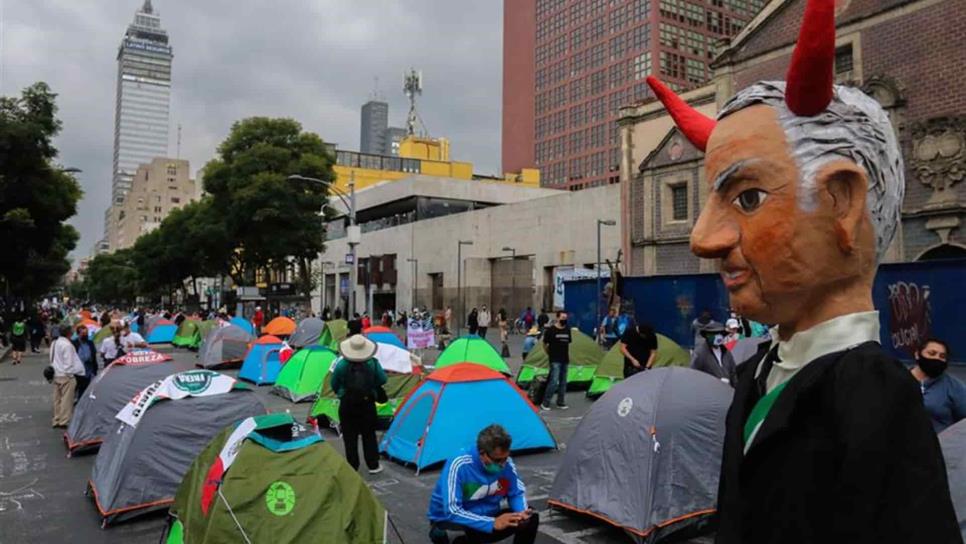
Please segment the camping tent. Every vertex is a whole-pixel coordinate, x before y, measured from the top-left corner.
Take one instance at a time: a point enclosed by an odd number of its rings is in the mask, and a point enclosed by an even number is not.
[[[201,344],[198,355],[199,359],[198,366],[211,369],[241,362],[248,350],[248,346],[253,340],[252,336],[239,327],[232,324],[224,327],[216,328],[205,337]]]
[[[437,359],[435,365],[437,369],[464,362],[474,363],[508,375],[512,373],[506,363],[492,345],[488,342],[475,335],[469,335],[457,339],[450,343]]]
[[[64,434],[64,440],[70,455],[98,447],[107,433],[116,426],[115,415],[136,393],[152,383],[172,374],[185,369],[181,366],[166,362],[172,357],[151,351],[135,351],[117,359],[100,372],[78,401],[69,425]]]
[[[170,511],[170,523],[162,541],[166,544],[219,544],[229,542],[310,542],[380,543],[385,541],[387,513],[360,475],[347,464],[343,457],[314,431],[293,433],[298,428],[289,414],[272,414],[247,419],[222,431],[195,459],[179,487]]]
[[[715,512],[726,413],[732,399],[732,389],[709,375],[690,369],[671,367],[639,373],[616,385],[594,405],[581,421],[570,440],[550,493],[549,504],[554,507],[592,516],[624,529],[636,542],[655,542],[685,527],[703,522]]]
[[[249,381],[257,385],[274,384],[282,365],[279,358],[279,353],[283,346],[282,340],[272,335],[264,335],[253,343],[245,357],[238,375],[239,378]]]
[[[947,428],[939,434],[939,439],[945,461],[948,481],[952,500],[956,515],[963,538],[966,539],[966,420],[961,420],[960,422]]]
[[[169,376],[146,387],[118,412],[115,429],[106,436],[98,454],[88,485],[104,525],[171,504],[178,485],[191,462],[210,440],[227,426],[241,419],[264,414],[266,410],[255,393],[246,386],[228,376],[207,370],[191,370]]]
[[[261,333],[264,334],[268,334],[280,337],[287,337],[292,335],[296,331],[297,327],[296,323],[291,318],[280,316],[273,319],[263,327]]]
[[[174,339],[178,327],[171,321],[163,318],[157,318],[152,320],[150,325],[146,325],[147,333],[145,337],[145,341],[150,344],[167,343],[171,343]]]
[[[420,382],[422,375],[422,369],[414,364],[409,352],[388,344],[377,343],[376,357],[387,374],[387,382],[383,387],[389,400],[383,404],[377,403],[377,415],[384,426],[392,419],[396,409],[402,401]],[[309,413],[308,421],[320,427],[324,426],[337,427],[340,422],[338,412],[340,401],[330,384],[331,372],[337,361],[333,361],[330,370],[326,373],[319,393]]]
[[[325,324],[321,319],[314,317],[310,317],[300,321],[296,330],[287,341],[292,347],[299,348],[305,347],[314,344],[318,342]]]
[[[612,387],[614,383],[623,380],[624,359],[618,343],[609,350],[598,367],[594,375],[593,380],[587,392],[588,397],[595,398],[600,396]],[[672,366],[686,367],[690,365],[690,357],[689,352],[669,338],[659,333],[657,334],[658,348],[653,368]]]
[[[476,364],[460,363],[433,372],[400,404],[392,424],[381,440],[380,451],[401,462],[414,464],[417,470],[445,461],[474,443],[480,430],[493,423],[501,424],[513,438],[513,451],[549,448],[556,448],[556,442],[534,406],[523,392],[502,374]]]
[[[237,316],[230,319],[230,324],[237,326],[248,333],[250,335],[255,335],[254,327],[251,322],[241,317]]]
[[[187,348],[200,343],[200,339],[201,333],[199,329],[200,320],[184,319],[178,327],[172,342],[174,346]]]
[[[374,342],[393,345],[402,349],[406,349],[404,342],[389,328],[381,326],[374,326],[363,330],[363,334],[368,338]]]
[[[346,320],[340,319],[335,319],[325,323],[325,326],[319,340],[319,344],[326,346],[334,350],[338,351],[338,344],[347,336],[348,330],[348,324]]]
[[[601,349],[593,339],[576,328],[571,329],[572,341],[569,347],[569,354],[570,358],[567,375],[567,382],[568,388],[576,389],[589,387],[596,369],[603,357],[603,353]],[[521,367],[516,379],[517,383],[522,387],[528,387],[535,376],[544,375],[549,372],[550,361],[541,341],[532,349]]]
[[[201,344],[208,334],[219,327],[219,321],[213,319],[211,320],[199,321],[197,325],[199,334],[197,335],[195,343],[188,348],[190,349],[199,349]]]
[[[325,346],[313,345],[304,348],[295,353],[283,366],[279,372],[272,392],[289,399],[293,402],[300,402],[314,399],[320,391],[324,379],[338,354]]]

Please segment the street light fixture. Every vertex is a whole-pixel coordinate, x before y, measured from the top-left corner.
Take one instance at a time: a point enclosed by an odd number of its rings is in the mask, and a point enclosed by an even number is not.
[[[418,306],[416,298],[417,287],[418,277],[418,258],[407,258],[407,262],[413,263],[414,270],[413,271],[413,275],[411,287],[412,292],[411,297],[411,308],[414,309]]]
[[[462,257],[461,252],[464,245],[470,246],[473,245],[473,241],[458,240],[458,263],[457,270],[458,274],[457,289],[457,297],[460,307],[457,316],[457,336],[460,336],[463,316],[465,309],[465,305],[462,294],[461,273],[462,275]]]
[[[347,230],[347,240],[350,250],[351,262],[349,288],[349,317],[356,313],[356,287],[358,271],[356,261],[356,246],[361,242],[361,230],[356,224],[355,176],[353,169],[350,173],[350,179],[348,185],[349,190],[348,194],[334,186],[333,182],[296,174],[288,176],[289,181],[305,181],[320,184],[324,186],[341,200],[349,214],[349,226]]]
[[[84,172],[79,168],[75,167],[68,167],[61,170],[64,173],[70,173],[75,174]]]
[[[596,273],[596,297],[597,301],[596,308],[596,321],[595,326],[597,341],[599,343],[601,339],[601,332],[600,328],[602,320],[601,311],[601,299],[602,295],[601,278],[601,226],[615,226],[617,221],[611,220],[603,220],[597,219],[597,250]],[[616,289],[616,284],[613,285]]]
[[[502,251],[511,253],[511,291],[509,299],[510,315],[516,315],[515,310],[512,305],[516,299],[515,298],[515,273],[516,249],[511,247],[505,246]]]

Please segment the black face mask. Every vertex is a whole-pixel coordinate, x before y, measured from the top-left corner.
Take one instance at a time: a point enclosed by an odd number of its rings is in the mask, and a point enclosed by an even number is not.
[[[561,319],[563,320],[559,320],[559,323],[561,327],[566,327],[567,323],[567,320],[565,319]]]
[[[929,358],[921,356],[920,357],[917,362],[920,369],[930,378],[936,378],[942,374],[947,368],[947,362],[940,359]]]

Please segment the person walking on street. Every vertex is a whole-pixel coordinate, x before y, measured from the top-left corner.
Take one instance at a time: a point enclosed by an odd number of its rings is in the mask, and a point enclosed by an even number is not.
[[[358,441],[361,436],[364,458],[370,474],[377,474],[383,470],[379,463],[378,448],[376,438],[377,416],[375,403],[387,401],[383,387],[388,378],[375,355],[377,348],[376,344],[359,333],[342,341],[339,346],[340,358],[332,374],[331,385],[340,400],[339,415],[347,462],[355,470],[359,469]]]
[[[478,334],[479,330],[479,316],[477,308],[474,307],[471,311],[467,317],[467,325],[468,331],[470,335],[474,335]]]
[[[28,323],[30,335],[30,344],[32,353],[38,353],[40,352],[39,348],[44,336],[44,327],[39,317],[36,313],[33,313]]]
[[[77,353],[85,369],[84,374],[75,376],[77,381],[75,402],[81,398],[84,392],[98,372],[97,357],[97,351],[92,340],[89,336],[87,327],[83,325],[79,325],[76,329],[75,337],[72,342]]]
[[[85,368],[69,338],[71,334],[71,329],[69,325],[64,325],[61,330],[61,335],[52,346],[50,352],[50,363],[53,370],[53,407],[52,428],[66,428],[72,416],[75,397],[76,380],[75,376],[85,374]]]
[[[736,364],[730,351],[724,346],[725,338],[725,329],[721,323],[716,321],[712,321],[705,325],[702,331],[703,342],[695,346],[691,361],[691,368],[707,373],[729,385],[734,386],[736,377]]]
[[[627,328],[621,339],[621,351],[624,356],[624,375],[625,379],[639,372],[651,369],[656,359],[657,349],[657,338],[651,325],[636,323]]]
[[[546,328],[550,321],[550,317],[548,313],[545,309],[541,309],[539,315],[536,319],[537,326],[541,331]]]
[[[450,306],[447,306],[444,312],[444,327],[443,334],[449,334],[449,332],[452,328],[452,310]]]
[[[535,542],[539,524],[539,515],[529,507],[525,496],[526,488],[509,456],[512,438],[502,426],[493,423],[479,432],[475,444],[447,461],[434,488],[428,511],[430,526],[429,540],[434,544],[450,544],[448,530],[463,532],[454,542],[465,544],[500,541],[513,537],[513,544],[531,544]]]
[[[105,368],[124,353],[121,337],[121,326],[115,322],[110,325],[112,335],[103,340],[98,350],[104,362]]]
[[[256,306],[255,311],[253,315],[252,321],[255,331],[255,336],[260,336],[262,327],[265,321],[265,316],[261,306]]]
[[[937,434],[966,417],[966,385],[946,372],[948,364],[949,350],[946,342],[937,338],[928,338],[914,355],[916,365],[911,369],[912,374],[920,384],[925,408],[930,417],[932,425]]]
[[[26,350],[27,338],[28,333],[27,329],[27,325],[21,314],[14,322],[11,327],[12,361],[12,365],[17,365],[22,363],[23,354]]]
[[[550,411],[550,400],[556,391],[557,397],[557,408],[567,409],[565,398],[569,360],[569,347],[572,341],[571,331],[568,326],[567,313],[563,311],[558,311],[556,320],[553,325],[547,327],[543,333],[543,341],[544,347],[549,357],[550,367],[548,382],[541,408],[545,411]]]
[[[481,309],[478,315],[478,331],[479,336],[485,340],[488,329],[492,319],[489,311],[485,303],[481,308]]]

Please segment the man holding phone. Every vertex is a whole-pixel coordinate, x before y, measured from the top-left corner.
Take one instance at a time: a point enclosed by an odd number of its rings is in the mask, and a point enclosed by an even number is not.
[[[454,544],[466,544],[499,542],[512,536],[514,544],[531,544],[535,541],[539,522],[538,515],[527,505],[524,486],[509,455],[512,439],[502,426],[494,424],[483,429],[478,435],[475,448],[448,461],[444,467],[431,498],[428,515],[431,526],[430,539],[433,544],[450,544],[447,530],[464,532],[454,540]]]

